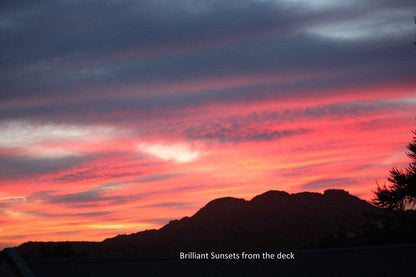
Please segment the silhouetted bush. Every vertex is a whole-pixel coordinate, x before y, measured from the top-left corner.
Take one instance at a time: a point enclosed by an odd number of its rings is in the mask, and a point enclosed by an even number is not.
[[[406,154],[413,160],[406,169],[402,170],[398,169],[395,167],[390,170],[390,176],[387,181],[391,182],[389,186],[384,185],[382,186],[378,185],[375,192],[375,197],[372,201],[373,204],[380,207],[396,210],[402,210],[414,207],[416,203],[416,130],[412,132],[415,134],[412,142],[408,144],[407,149],[410,151]]]

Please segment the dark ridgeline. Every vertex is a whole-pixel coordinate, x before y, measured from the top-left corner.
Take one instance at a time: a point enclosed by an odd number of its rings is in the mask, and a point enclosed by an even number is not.
[[[25,257],[54,257],[115,255],[150,257],[177,256],[179,252],[196,251],[202,252],[219,251],[223,252],[250,251],[261,251],[281,249],[299,249],[358,245],[382,243],[414,242],[415,224],[415,216],[401,215],[414,220],[406,223],[410,227],[410,231],[404,234],[401,226],[396,228],[400,235],[397,241],[389,237],[397,236],[389,225],[395,226],[393,212],[377,208],[367,202],[356,197],[343,190],[326,190],[323,194],[307,192],[291,194],[281,191],[269,191],[255,197],[250,201],[228,197],[214,200],[210,202],[191,217],[185,217],[180,220],[174,220],[158,230],[148,230],[128,235],[119,235],[99,243],[89,242],[27,242],[18,247],[18,251]],[[385,226],[387,221],[389,226]]]
[[[103,245],[113,249],[126,250],[125,254],[171,253],[176,254],[180,251],[220,251],[255,250],[262,251],[270,249],[289,249],[311,247],[319,247],[328,236],[336,235],[344,230],[354,230],[365,223],[365,213],[374,212],[378,209],[368,203],[341,190],[327,190],[324,194],[305,192],[292,195],[281,191],[270,191],[255,197],[250,201],[230,197],[213,200],[191,217],[186,217],[180,220],[172,221],[159,230],[119,236],[104,241]]]

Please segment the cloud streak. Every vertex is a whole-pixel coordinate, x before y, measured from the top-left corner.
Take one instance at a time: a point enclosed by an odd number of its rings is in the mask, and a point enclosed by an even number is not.
[[[341,187],[345,187],[357,183],[357,180],[355,180],[351,178],[334,178],[332,179],[321,179],[307,183],[303,185],[302,184],[302,188],[306,190],[315,189],[323,189]]]
[[[137,146],[138,149],[143,152],[164,160],[172,160],[179,163],[187,163],[196,160],[200,155],[199,151],[194,150],[190,149],[187,145],[179,144],[163,145],[165,144],[151,144],[143,143]]]

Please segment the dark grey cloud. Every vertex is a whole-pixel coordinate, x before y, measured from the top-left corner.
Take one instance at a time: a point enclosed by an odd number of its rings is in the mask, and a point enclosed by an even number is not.
[[[132,181],[132,182],[143,183],[151,182],[160,181],[171,179],[183,176],[186,175],[183,173],[171,173],[167,174],[163,174],[147,175]]]
[[[137,173],[126,172],[124,173],[117,173],[109,171],[103,171],[94,166],[90,168],[85,168],[77,167],[62,173],[58,177],[54,177],[53,180],[57,182],[75,182],[85,180],[90,180],[98,178],[116,178],[136,175]]]
[[[87,167],[77,166],[79,167],[74,167],[66,172],[62,172],[59,176],[52,179],[57,182],[75,182],[85,180],[89,180],[99,178],[111,178],[130,177],[134,178],[143,174],[139,171],[117,172],[118,165],[110,165],[106,167],[98,166],[92,164]],[[170,173],[166,174],[162,174],[146,175],[135,179],[128,182],[133,182],[142,183],[160,181],[176,178],[185,175],[185,173]],[[142,164],[139,162],[132,166],[139,166],[143,168],[148,166],[148,164]],[[136,153],[133,159],[137,162],[136,160],[140,159]]]
[[[409,53],[411,49],[409,45],[395,45],[383,48],[379,46],[367,43],[358,47],[347,43],[333,42],[313,37],[303,37],[287,38],[283,40],[264,40],[254,43],[231,46],[189,54],[174,55],[167,57],[154,57],[109,64],[56,75],[57,68],[53,67],[49,71],[33,69],[35,74],[31,76],[17,72],[11,72],[0,77],[0,81],[5,90],[3,98],[14,98],[17,94],[26,97],[39,94],[51,97],[63,96],[68,93],[81,96],[87,90],[113,89],[117,90],[126,85],[137,86],[155,83],[168,84],[175,81],[185,80],[217,78],[225,76],[232,76],[263,73],[293,74],[304,71],[331,71],[338,70],[343,75],[302,84],[297,84],[298,89],[303,85],[310,89],[325,85],[340,86],[351,83],[351,78],[356,84],[363,83],[385,81],[384,78],[395,79],[404,79],[414,77],[412,70],[415,61]],[[287,85],[274,88],[288,89]]]
[[[67,205],[79,207],[90,207],[106,205],[110,205],[133,202],[141,199],[145,197],[145,194],[132,194],[124,196],[125,195],[108,195],[109,190],[104,187],[99,187],[94,189],[80,192],[76,193],[66,194],[59,194],[54,191],[43,191],[35,193],[28,197],[29,200],[40,200],[46,203]]]
[[[9,43],[2,48],[11,52],[18,50],[26,54],[25,60],[31,60],[47,56],[52,57],[68,55],[74,57],[95,54],[101,54],[114,50],[133,46],[142,51],[148,48],[166,44],[183,46],[188,44],[209,41],[220,38],[227,38],[247,32],[263,31],[275,27],[279,23],[288,22],[288,14],[278,9],[274,4],[264,3],[233,1],[178,1],[174,3],[170,1],[116,1],[108,2],[104,5],[95,1],[81,1],[61,2],[37,1],[37,3],[24,3],[3,5],[3,26],[4,38]],[[9,54],[6,58],[13,60],[19,58]]]
[[[143,205],[136,207],[139,208],[173,208],[188,209],[191,207],[193,207],[195,203],[191,202],[163,202],[154,204],[147,205]]]
[[[105,211],[99,212],[95,212],[75,213],[50,213],[34,211],[25,211],[25,214],[28,214],[33,216],[51,218],[73,217],[77,217],[92,218],[100,217],[110,215],[113,213],[111,212],[103,212]]]
[[[139,116],[144,120],[167,118],[179,118],[190,109],[198,110],[201,106],[219,103],[224,104],[231,103],[254,103],[258,101],[275,101],[291,99],[300,99],[304,97],[321,97],[336,92],[338,88],[358,89],[363,86],[374,85],[381,80],[385,81],[410,80],[413,74],[411,59],[395,61],[395,66],[379,65],[360,65],[356,72],[347,73],[342,71],[308,79],[273,83],[239,86],[222,89],[200,90],[192,93],[186,92],[179,92],[168,95],[127,96],[118,98],[114,96],[110,99],[105,97],[99,97],[98,91],[93,93],[98,96],[88,100],[75,96],[71,97],[76,101],[68,103],[66,101],[56,102],[52,105],[48,102],[31,106],[6,106],[0,107],[0,117],[11,119],[18,118],[37,118],[41,120],[48,120],[52,118],[57,121],[82,122],[100,122],[104,121],[111,122],[138,122],[135,118]],[[410,66],[405,70],[401,71],[405,66]]]
[[[170,189],[156,190],[144,193],[140,193],[125,195],[118,195],[116,187],[123,185],[123,183],[115,183],[113,184],[107,184],[91,189],[75,193],[64,194],[60,194],[59,191],[52,190],[44,191],[39,191],[27,196],[26,201],[41,201],[45,203],[66,205],[73,206],[80,208],[87,207],[96,207],[106,205],[110,205],[137,202],[150,196],[170,192],[180,192],[198,189],[198,188],[215,187],[215,185],[205,186],[204,185],[179,187]]]
[[[219,125],[215,126],[212,125],[207,128],[200,129],[192,128],[185,130],[185,135],[188,139],[193,140],[216,141],[223,143],[229,143],[229,142],[237,144],[249,141],[266,141],[277,140],[282,138],[311,132],[311,130],[302,128],[298,129],[271,130],[245,129],[240,129],[227,127],[223,125]]]
[[[330,22],[363,17],[375,10],[403,7],[412,7],[412,1],[399,1],[393,5],[387,1],[364,1],[359,5],[344,5],[342,9],[318,10],[295,9],[275,1],[185,1],[116,1],[108,2],[104,5],[95,1],[53,2],[49,1],[25,2],[2,4],[2,21],[3,39],[8,42],[3,48],[7,53],[19,51],[27,54],[22,57],[5,55],[9,60],[18,59],[31,60],[46,57],[61,57],[69,54],[71,58],[88,55],[102,55],[114,50],[133,46],[140,50],[165,44],[185,46],[215,40],[237,38],[248,33],[269,35],[272,30],[273,34],[291,33],[295,30],[321,21]]]
[[[117,104],[101,95],[99,90],[111,88],[118,91],[122,85],[130,84],[136,86],[152,83],[168,84],[173,81],[189,80],[257,73],[276,72],[287,74],[304,70],[313,71],[339,69],[345,77],[332,80],[331,85],[355,82],[367,83],[378,82],[388,75],[390,79],[412,77],[414,61],[410,34],[403,31],[396,41],[388,34],[380,37],[376,32],[365,40],[352,41],[323,38],[309,32],[309,27],[345,23],[348,28],[381,12],[403,10],[413,15],[414,6],[412,1],[401,1],[392,3],[388,1],[365,1],[322,9],[298,7],[275,1],[178,1],[146,1],[115,1],[104,4],[93,1],[79,1],[61,2],[39,1],[35,2],[3,2],[1,16],[0,59],[2,63],[0,82],[3,100],[37,97],[55,98],[54,105],[38,108],[40,112],[58,114],[63,112],[60,105],[69,93],[82,103],[84,94],[96,94],[97,102],[65,107],[72,113],[85,114],[91,107],[117,109]],[[118,104],[120,109],[126,108],[139,109],[149,103],[139,97],[134,106],[129,106],[127,102]],[[401,22],[404,13],[391,13],[387,14]],[[175,99],[170,101],[192,101],[192,96]],[[368,65],[370,69],[363,75],[362,64]],[[163,99],[157,99],[155,103],[164,106]],[[26,117],[32,111],[26,110]],[[408,35],[408,43],[403,40]],[[311,88],[305,84],[305,90]],[[14,111],[8,111],[11,117]],[[385,29],[393,29],[388,25]]]
[[[356,184],[357,182],[358,181],[352,178],[329,178],[327,179],[321,179],[311,182],[302,185],[302,189],[322,189],[326,188],[343,187],[350,185]]]
[[[82,155],[78,155],[57,157],[42,157],[42,152],[38,155],[0,155],[0,176],[9,180],[14,179],[31,176],[35,178],[41,174],[59,172],[59,174],[49,176],[51,182],[74,182],[99,178],[114,178],[126,176],[136,176],[141,174],[141,172],[129,172],[121,173],[117,171],[117,165],[97,166],[94,161],[105,159],[114,159],[115,156],[120,160],[126,159],[128,160],[133,159],[140,165],[141,159],[136,155],[122,152],[120,153],[108,152],[110,153],[91,153]],[[86,163],[89,165],[85,167]]]
[[[8,179],[17,178],[24,176],[30,175],[34,175],[51,172],[62,169],[69,168],[76,165],[85,160],[85,158],[80,156],[65,157],[52,159],[48,158],[38,158],[23,156],[19,156],[5,155],[0,157],[0,174],[3,178],[7,177]]]

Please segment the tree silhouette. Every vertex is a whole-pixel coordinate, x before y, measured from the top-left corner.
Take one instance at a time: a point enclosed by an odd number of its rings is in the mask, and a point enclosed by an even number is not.
[[[414,207],[416,203],[416,129],[413,132],[414,136],[412,142],[408,144],[407,148],[409,151],[406,155],[413,160],[406,169],[402,170],[398,169],[395,167],[390,170],[390,176],[387,181],[391,182],[389,186],[383,185],[384,186],[377,185],[377,188],[375,192],[375,197],[372,201],[372,203],[379,207],[388,208],[396,210],[403,210],[407,207]]]

